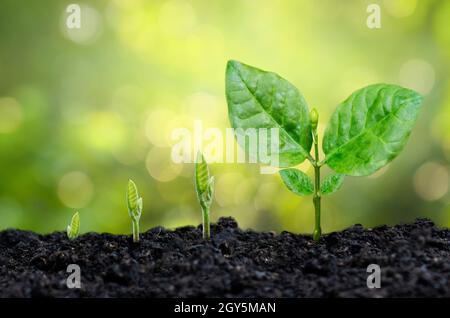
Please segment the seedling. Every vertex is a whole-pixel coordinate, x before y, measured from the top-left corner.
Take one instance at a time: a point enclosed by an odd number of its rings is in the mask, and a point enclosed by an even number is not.
[[[202,154],[199,152],[197,155],[197,159],[195,165],[195,180],[194,180],[197,197],[201,207],[202,211],[203,237],[205,239],[210,239],[210,208],[212,203],[214,192],[214,177],[210,176],[208,166]]]
[[[320,219],[321,215],[321,197],[332,193],[339,189],[345,176],[365,176],[370,175],[390,162],[400,153],[406,143],[418,114],[422,100],[421,95],[412,90],[389,84],[376,84],[365,87],[356,91],[348,98],[337,106],[325,130],[322,147],[325,157],[322,161],[319,157],[319,141],[317,129],[319,116],[315,109],[308,111],[307,103],[296,87],[275,73],[264,71],[236,61],[229,61],[226,70],[226,91],[230,123],[235,128],[242,128],[235,130],[239,140],[245,140],[245,131],[250,128],[279,128],[279,138],[277,146],[278,167],[287,169],[280,170],[281,177],[288,189],[298,195],[312,195],[315,209],[315,227],[313,233],[314,240],[319,240],[321,233]],[[293,167],[304,161],[306,158],[314,168],[314,182],[303,172]],[[271,164],[266,157],[260,155],[258,149],[242,145],[247,154],[256,157],[262,164]],[[320,168],[326,164],[336,172],[326,177],[321,183]],[[313,155],[309,154],[314,144]]]
[[[130,179],[128,183],[128,189],[126,198],[127,202],[128,212],[130,217],[132,221],[133,242],[139,242],[139,222],[143,208],[143,204],[142,197],[139,196],[137,188],[134,182]]]
[[[77,211],[72,217],[70,224],[67,227],[67,235],[70,240],[76,239],[79,235],[80,221],[79,213]]]

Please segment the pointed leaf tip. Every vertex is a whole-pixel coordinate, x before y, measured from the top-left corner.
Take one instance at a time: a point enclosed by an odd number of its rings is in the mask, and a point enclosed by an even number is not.
[[[129,180],[128,185],[127,198],[127,202],[128,208],[130,211],[135,210],[137,206],[138,194],[137,187],[135,183],[130,179]]]
[[[326,156],[325,163],[337,173],[353,176],[363,176],[370,175],[390,162],[402,151],[407,142],[421,108],[422,96],[415,91],[395,85],[387,84],[373,84],[358,90],[338,106],[332,115],[324,133],[323,142],[323,150]]]

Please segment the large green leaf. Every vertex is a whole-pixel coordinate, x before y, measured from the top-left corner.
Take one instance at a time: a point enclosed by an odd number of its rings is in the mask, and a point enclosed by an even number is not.
[[[229,118],[233,128],[245,130],[253,128],[279,128],[279,143],[276,152],[267,151],[267,155],[277,155],[279,161],[278,166],[287,167],[299,164],[308,156],[312,144],[311,127],[308,108],[306,102],[303,97],[293,85],[275,73],[264,71],[236,61],[228,61],[226,75],[226,93],[228,105]],[[246,146],[243,142],[245,135],[244,131],[237,130],[236,134],[244,138],[238,138],[240,144],[248,154],[262,163],[271,165],[271,161],[258,155],[258,150]],[[269,137],[268,146],[271,141]]]
[[[287,169],[284,169],[279,172],[284,183],[290,191],[298,195],[302,195],[303,196],[312,194],[314,190],[313,184],[310,178],[303,172],[297,169],[291,168]]]
[[[333,114],[325,131],[323,142],[323,149],[326,156],[325,162],[336,172],[348,175],[357,176],[369,175],[384,166],[396,157],[403,148],[406,143],[418,114],[422,98],[417,92],[396,85],[380,84],[374,84],[361,89],[355,92],[346,100],[339,105]]]
[[[345,176],[341,174],[332,174],[325,177],[325,178],[321,184],[321,193],[324,195],[332,194],[333,193],[339,189],[343,183]]]

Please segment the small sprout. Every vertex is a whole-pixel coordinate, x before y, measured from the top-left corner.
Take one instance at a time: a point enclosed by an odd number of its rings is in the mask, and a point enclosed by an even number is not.
[[[200,151],[197,155],[197,159],[195,165],[195,186],[197,197],[201,207],[202,211],[203,221],[203,239],[210,239],[210,208],[212,203],[214,192],[214,177],[210,177],[208,166]]]
[[[342,184],[345,176],[367,176],[378,170],[390,162],[400,153],[407,142],[421,107],[422,97],[415,91],[395,85],[387,84],[374,84],[359,89],[337,106],[324,132],[322,147],[325,158],[319,158],[319,142],[318,129],[319,115],[315,108],[309,111],[307,103],[296,87],[275,73],[267,72],[236,61],[228,61],[226,73],[226,91],[230,123],[243,138],[247,129],[272,128],[279,129],[278,167],[287,169],[280,170],[281,177],[288,189],[298,195],[313,195],[313,202],[315,210],[315,225],[313,233],[314,240],[319,240],[321,235],[321,197],[335,192]],[[304,172],[294,168],[305,160],[309,160],[314,169],[314,180],[310,179]],[[268,164],[264,158],[258,156],[259,150],[255,147],[244,147],[247,154],[258,159],[262,164]],[[321,180],[320,169],[326,164],[334,173]]]
[[[67,235],[70,240],[76,239],[79,235],[80,221],[79,213],[77,211],[72,217],[70,224],[67,227]]]
[[[130,179],[128,183],[127,200],[128,213],[132,221],[133,238],[133,242],[139,242],[139,221],[143,208],[143,204],[142,197],[139,196],[137,188],[134,182]]]

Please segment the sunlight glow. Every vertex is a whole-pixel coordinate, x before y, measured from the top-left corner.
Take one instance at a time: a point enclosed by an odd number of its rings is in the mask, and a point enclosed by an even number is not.
[[[79,171],[73,171],[67,173],[63,175],[59,182],[58,189],[58,195],[62,203],[64,203],[67,207],[72,208],[81,208],[86,206],[91,200],[93,196],[94,191],[94,187],[92,182],[90,178],[86,173]]]
[[[19,127],[21,123],[23,118],[23,114],[21,105],[13,98],[9,97],[0,98],[0,133],[10,133],[14,131]]]

